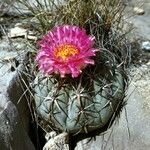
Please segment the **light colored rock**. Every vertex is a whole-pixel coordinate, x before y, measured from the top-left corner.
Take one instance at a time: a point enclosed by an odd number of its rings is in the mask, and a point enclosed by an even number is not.
[[[4,85],[2,86],[4,87],[0,89],[0,96],[3,95],[5,95],[7,100],[5,102],[4,99],[0,101],[0,106],[3,107],[2,103],[4,102],[4,104],[10,99],[6,96],[8,96],[8,92],[9,86],[14,84],[14,81],[17,82],[17,77],[19,72],[17,71],[24,71],[22,70],[24,67],[22,63],[26,56],[27,52],[28,51],[25,51],[23,43],[14,42],[13,44],[7,39],[4,38],[0,43],[0,86]],[[15,45],[16,43],[20,45],[21,46],[20,49],[18,49],[16,50],[17,47]],[[17,103],[17,99],[15,103],[16,105]],[[10,70],[13,68],[14,68],[14,70]],[[21,93],[20,93],[21,95],[23,94]],[[15,63],[17,62],[18,64]],[[13,80],[13,84],[12,82]]]
[[[141,15],[145,14],[145,12],[142,8],[136,7],[134,7],[133,10],[136,15]]]
[[[31,40],[37,40],[37,37],[35,35],[35,33],[34,33],[28,29],[26,29],[22,27],[21,27],[20,23],[18,24],[16,24],[15,27],[10,29],[8,35],[10,38],[24,37],[25,38]]]
[[[0,43],[0,97],[0,109],[1,113],[0,122],[0,150],[25,150],[29,149],[34,150],[34,147],[30,140],[30,139],[27,134],[29,130],[29,121],[30,113],[27,101],[27,99],[24,92],[25,92],[24,86],[22,81],[25,80],[22,73],[24,70],[24,65],[26,57],[27,51],[27,46],[25,50],[24,48],[24,44],[19,41],[14,41],[13,45],[6,37],[6,39],[2,39]],[[21,81],[20,76],[23,76]],[[20,45],[19,47],[16,45]],[[14,123],[17,122],[17,124]]]
[[[143,43],[142,41],[141,47],[142,49],[150,52],[150,41],[144,41]]]
[[[133,28],[132,32],[136,36],[136,38],[144,40],[150,40],[150,20],[149,22],[150,14],[150,0],[130,0],[130,2],[131,6],[129,6],[125,9],[127,10],[126,15],[126,21],[132,23],[132,28]],[[135,15],[134,11],[133,13],[133,8],[135,7],[142,8],[145,12],[145,14],[141,16],[139,15]],[[132,33],[132,35],[133,38],[133,34]]]
[[[43,150],[69,150],[69,144],[67,144],[68,142],[68,134],[67,133],[64,133],[60,134],[48,140],[44,147],[43,146]]]
[[[48,142],[49,139],[56,137],[54,136],[57,136],[57,133],[54,131],[49,132],[51,133],[46,133],[45,138]]]
[[[27,29],[24,29],[19,27],[15,27],[11,29],[10,30],[10,31],[8,35],[10,38],[23,36],[26,37],[27,37]]]

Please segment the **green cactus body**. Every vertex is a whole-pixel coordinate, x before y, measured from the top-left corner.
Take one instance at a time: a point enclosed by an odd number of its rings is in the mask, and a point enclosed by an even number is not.
[[[122,104],[125,93],[125,80],[122,74],[118,69],[114,69],[113,73],[108,69],[106,69],[94,72],[87,69],[88,71],[82,73],[80,77],[74,79],[70,77],[62,78],[52,76],[45,77],[41,74],[37,74],[36,78],[34,82],[35,100],[36,110],[38,115],[42,118],[51,126],[60,131],[64,131],[70,133],[76,133],[80,132],[82,133],[86,133],[105,126],[114,115],[119,106]]]

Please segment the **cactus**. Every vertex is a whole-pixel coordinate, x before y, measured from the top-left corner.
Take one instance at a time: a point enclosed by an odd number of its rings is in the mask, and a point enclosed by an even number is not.
[[[62,78],[57,75],[50,75],[47,77],[40,73],[38,73],[34,82],[35,100],[36,110],[39,117],[45,120],[46,126],[50,126],[55,130],[62,132],[64,131],[70,133],[87,133],[103,127],[107,124],[111,122],[111,120],[115,117],[118,110],[122,105],[124,101],[123,100],[125,95],[126,79],[123,74],[121,69],[117,67],[117,62],[115,61],[109,57],[103,57],[111,54],[108,53],[103,55],[101,51],[101,54],[96,56],[95,61],[96,62],[94,66],[90,66],[84,69],[81,75],[77,78],[72,78],[69,74],[64,78]]]
[[[38,1],[39,4],[35,10],[24,0],[17,0],[22,2],[32,12],[34,16],[40,22],[36,29],[39,30],[40,34],[44,34],[57,25],[77,25],[84,28],[86,33],[95,36],[95,44],[93,44],[93,39],[89,36],[84,36],[85,40],[75,43],[74,43],[77,47],[71,46],[72,42],[78,41],[79,36],[74,36],[74,31],[79,31],[75,26],[70,35],[67,31],[67,38],[77,37],[70,40],[65,46],[58,42],[63,39],[64,33],[68,27],[63,30],[57,30],[59,36],[54,36],[53,32],[44,38],[43,42],[41,42],[42,47],[47,50],[41,52],[37,58],[40,61],[41,65],[38,64],[48,76],[45,76],[44,74],[34,70],[37,73],[33,85],[35,107],[34,109],[39,119],[38,122],[46,131],[53,130],[60,132],[66,132],[75,134],[80,133],[87,133],[103,127],[108,124],[110,124],[110,126],[124,103],[125,92],[127,85],[127,78],[125,77],[124,68],[127,62],[128,56],[126,40],[124,40],[125,36],[120,29],[120,24],[124,7],[124,6],[121,0],[114,0],[112,5],[109,0],[99,2],[95,0],[79,1],[67,1],[62,5],[55,7],[54,0],[49,3],[54,7],[51,11]],[[74,55],[78,54],[78,50],[75,49],[83,43],[88,46],[89,53],[87,61],[87,67],[82,69],[85,58],[78,65],[76,62],[72,65],[73,70],[69,69],[68,65],[61,63],[61,68],[57,69],[58,63],[54,63],[54,54],[44,54],[48,51],[52,50],[48,47],[52,47],[56,44],[51,42],[52,41],[60,44],[60,45],[53,50],[56,52],[64,47],[74,49],[73,54],[66,50],[67,55],[63,53],[63,61],[66,61],[66,56],[74,54]],[[60,54],[55,53],[55,59],[56,61],[56,56],[59,63]],[[93,47],[106,49],[97,52]],[[60,72],[61,77],[54,72]],[[88,43],[84,43],[88,38]],[[49,60],[48,64],[45,60]],[[93,62],[91,58],[95,59]],[[92,67],[88,64],[94,65]],[[52,38],[48,40],[47,38]]]

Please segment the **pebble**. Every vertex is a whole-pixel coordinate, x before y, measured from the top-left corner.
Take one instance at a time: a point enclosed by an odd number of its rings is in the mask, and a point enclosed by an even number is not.
[[[143,41],[141,45],[141,47],[142,49],[150,52],[150,41]]]
[[[142,8],[136,7],[134,7],[133,10],[136,15],[141,15],[145,14],[145,12]]]
[[[20,27],[20,24],[16,24],[15,27],[10,29],[8,35],[10,38],[24,37],[25,38],[31,40],[37,40],[37,38],[33,32],[27,29]]]
[[[147,63],[145,64],[148,66],[150,66],[150,61]]]
[[[15,27],[10,29],[10,31],[8,35],[10,38],[19,37],[23,36],[26,37],[27,35],[27,29],[25,29],[21,28],[17,26]]]
[[[68,134],[66,133],[62,133],[58,135],[53,138],[49,139],[45,145],[44,144],[43,150],[69,150],[68,139]]]

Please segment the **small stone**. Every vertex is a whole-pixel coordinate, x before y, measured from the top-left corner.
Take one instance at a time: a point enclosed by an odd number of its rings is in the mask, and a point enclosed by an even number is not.
[[[45,138],[47,141],[52,138],[53,138],[57,135],[55,131],[51,131],[50,133],[46,133]]]
[[[18,23],[17,23],[14,28],[10,29],[9,33],[8,34],[9,37],[12,38],[21,37],[31,40],[35,40],[36,41],[37,40],[37,36],[35,36],[35,33],[31,31],[20,26],[22,24]]]
[[[49,139],[45,145],[44,144],[43,150],[69,150],[68,139],[68,134],[66,133],[62,133],[58,135],[53,138],[51,138],[50,141]]]
[[[150,60],[147,64],[146,62],[146,65],[150,66]]]
[[[150,41],[144,41],[143,43],[142,41],[141,47],[142,49],[150,52]]]
[[[145,14],[145,12],[142,8],[136,7],[135,6],[133,10],[136,15],[141,15]]]
[[[27,35],[27,39],[36,41],[38,38],[36,36],[32,35]]]
[[[9,34],[7,35],[11,38],[18,37],[23,37],[21,36],[26,37],[27,35],[27,29],[25,29],[21,28],[17,26],[11,29],[10,30]]]

